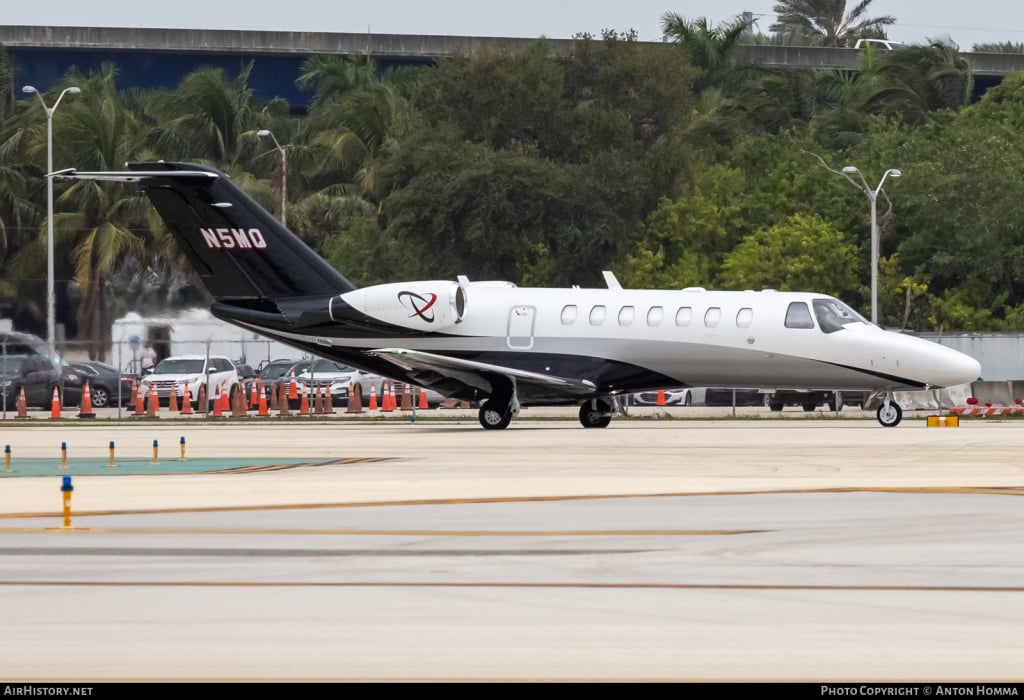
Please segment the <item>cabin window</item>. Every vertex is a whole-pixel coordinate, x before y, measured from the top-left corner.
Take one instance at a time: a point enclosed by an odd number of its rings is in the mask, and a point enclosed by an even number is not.
[[[688,326],[692,319],[692,307],[680,307],[676,314],[676,325],[682,327]]]
[[[647,322],[649,326],[658,326],[661,324],[663,317],[663,308],[659,306],[654,306],[649,309],[647,316]]]
[[[749,327],[752,321],[752,308],[741,308],[737,314],[736,319],[736,325],[740,328],[745,328]]]
[[[602,305],[597,305],[592,308],[590,314],[590,325],[600,325],[604,322],[606,313],[606,307]]]
[[[711,307],[706,311],[704,319],[705,326],[711,328],[717,327],[721,318],[721,309],[718,307]]]
[[[623,306],[620,310],[618,317],[618,323],[622,326],[629,326],[633,322],[635,314],[635,308],[632,306]]]
[[[807,305],[805,302],[792,302],[788,307],[785,320],[785,326],[788,328],[800,328],[807,329],[814,328],[814,323]]]
[[[561,321],[563,325],[572,325],[575,321],[577,317],[577,305],[567,305],[563,307],[561,314]]]

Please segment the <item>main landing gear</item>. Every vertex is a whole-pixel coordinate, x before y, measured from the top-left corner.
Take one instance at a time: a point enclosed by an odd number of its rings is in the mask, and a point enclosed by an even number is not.
[[[495,391],[481,406],[478,413],[479,422],[485,429],[498,430],[506,428],[514,417],[520,413],[520,405],[513,384],[509,384],[500,391]]]
[[[579,413],[579,419],[584,428],[603,428],[608,426],[611,420],[613,414],[611,405],[603,399],[589,399],[581,405]]]
[[[900,423],[902,419],[902,409],[892,398],[891,393],[887,393],[877,411],[877,419],[882,426],[887,427],[894,427]]]

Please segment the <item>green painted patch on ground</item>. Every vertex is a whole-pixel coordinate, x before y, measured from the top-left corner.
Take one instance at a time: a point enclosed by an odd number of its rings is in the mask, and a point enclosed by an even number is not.
[[[201,473],[242,473],[345,464],[359,462],[382,461],[376,458],[342,458],[322,460],[294,459],[212,458],[187,458],[183,460],[173,457],[160,457],[156,462],[151,458],[120,458],[116,456],[112,467],[109,458],[68,458],[64,467],[61,458],[12,458],[9,471],[4,471],[4,467],[0,467],[0,478],[49,476],[53,475],[92,476],[194,474]]]

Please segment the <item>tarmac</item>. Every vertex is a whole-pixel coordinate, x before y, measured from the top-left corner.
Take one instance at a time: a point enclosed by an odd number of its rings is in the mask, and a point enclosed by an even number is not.
[[[882,428],[867,411],[841,417],[792,411],[732,418],[729,409],[634,410],[605,429],[584,429],[567,409],[529,409],[505,431],[483,430],[472,411],[436,416],[198,419],[36,419],[0,423],[3,443],[11,446],[11,471],[0,471],[0,677],[10,682],[229,681],[577,681],[1020,682],[1024,617],[1024,525],[1017,497],[1024,495],[1024,421],[963,419],[958,427],[929,427],[924,415],[910,415],[896,428]],[[109,466],[109,441],[116,444],[115,466]]]

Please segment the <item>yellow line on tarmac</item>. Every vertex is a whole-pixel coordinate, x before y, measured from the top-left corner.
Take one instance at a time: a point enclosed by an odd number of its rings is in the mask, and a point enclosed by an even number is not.
[[[93,534],[199,534],[222,535],[294,535],[411,536],[450,537],[496,537],[601,536],[717,536],[761,533],[765,530],[659,530],[655,529],[633,530],[572,530],[498,531],[476,530],[421,530],[337,529],[227,529],[205,528],[71,528],[24,528],[0,529],[0,534],[26,534],[44,531],[72,532],[76,530]]]
[[[76,511],[76,516],[220,512],[234,512],[387,507],[404,506],[552,502],[586,500],[602,500],[640,498],[665,498],[764,495],[877,492],[890,493],[969,494],[1024,496],[1024,487],[997,487],[937,486],[933,487],[856,487],[735,491],[685,492],[543,496],[460,498],[438,499],[405,499],[401,500],[292,504],[276,504],[105,510],[101,511]],[[0,520],[26,518],[55,517],[55,512],[19,513],[0,514]]]

